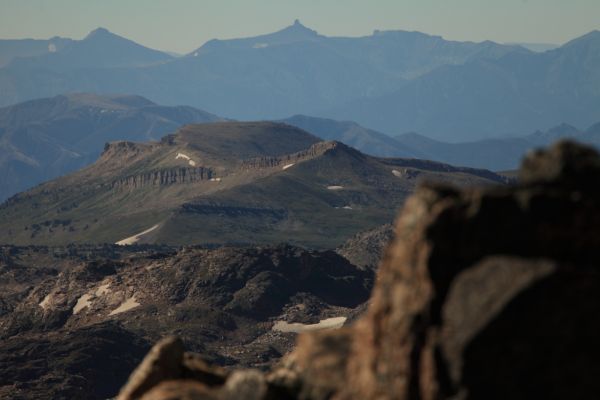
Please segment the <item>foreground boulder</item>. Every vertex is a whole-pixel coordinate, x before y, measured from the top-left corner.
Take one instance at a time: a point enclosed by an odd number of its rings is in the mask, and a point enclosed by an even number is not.
[[[125,390],[120,398],[205,399],[248,398],[347,399],[585,399],[597,397],[600,392],[600,318],[600,211],[600,157],[594,150],[564,141],[547,150],[529,154],[520,171],[520,183],[512,187],[493,187],[461,190],[437,184],[422,185],[406,204],[396,223],[395,237],[379,269],[377,282],[366,315],[352,327],[300,335],[296,349],[283,360],[278,368],[265,375],[252,371],[235,371],[220,385],[180,375],[155,384],[152,392],[129,397]],[[161,386],[166,396],[159,397]]]

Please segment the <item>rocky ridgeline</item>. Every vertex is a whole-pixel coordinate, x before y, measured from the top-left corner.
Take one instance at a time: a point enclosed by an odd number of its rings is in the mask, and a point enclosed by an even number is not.
[[[108,163],[113,164],[116,162],[118,166],[121,163],[130,163],[136,160],[150,152],[159,148],[159,145],[155,143],[143,144],[145,143],[137,143],[126,141],[117,141],[106,143],[102,153],[98,161],[101,163]]]
[[[430,184],[421,186],[405,205],[396,223],[395,237],[379,269],[377,282],[366,314],[352,326],[337,330],[300,334],[296,349],[267,374],[251,370],[239,370],[228,373],[205,365],[195,356],[184,353],[181,341],[170,337],[157,344],[122,389],[118,399],[426,399],[590,399],[600,393],[599,367],[600,298],[600,157],[595,151],[566,142],[529,155],[521,168],[519,185],[466,189]]]
[[[139,188],[147,186],[164,186],[178,184],[187,184],[202,181],[211,180],[214,176],[214,172],[211,168],[203,167],[188,167],[184,168],[173,168],[157,170],[135,175],[127,176],[111,182],[112,189],[131,188]]]
[[[279,167],[283,167],[313,158],[324,154],[330,151],[334,151],[341,146],[350,149],[350,148],[340,142],[332,141],[317,142],[305,150],[291,154],[274,157],[260,157],[244,160],[241,169],[246,170],[269,168]]]

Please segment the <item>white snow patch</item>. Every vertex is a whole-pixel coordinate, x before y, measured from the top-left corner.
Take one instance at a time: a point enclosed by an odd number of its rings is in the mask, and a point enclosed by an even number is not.
[[[344,209],[350,210],[354,209],[350,206],[346,206],[342,207]]]
[[[392,174],[397,177],[402,177],[402,173],[400,171],[396,170],[392,170]]]
[[[128,311],[136,307],[140,306],[140,302],[139,304],[135,299],[135,295],[134,295],[121,304],[119,307],[109,313],[109,316],[115,315],[121,313]]]
[[[78,300],[76,304],[73,309],[73,314],[75,315],[79,313],[83,308],[91,306],[91,304],[90,300],[92,296],[88,294],[83,294]]]
[[[295,163],[290,163],[292,164],[287,164],[282,167],[283,170],[285,170],[295,165]]]
[[[284,321],[277,321],[273,326],[272,330],[282,332],[288,332],[299,333],[303,332],[320,330],[325,329],[336,329],[341,328],[347,319],[347,317],[335,317],[322,320],[316,324],[288,323]]]
[[[210,181],[216,182],[220,182],[221,180],[221,178],[211,178]]]
[[[270,45],[267,43],[257,43],[253,45],[253,48],[257,49],[264,48],[268,47]]]
[[[332,190],[341,190],[345,188],[342,186],[332,185],[334,186],[328,186],[327,189]]]
[[[106,283],[106,284],[99,286],[95,292],[95,296],[98,297],[110,292],[109,285],[110,287],[110,283]]]
[[[189,165],[192,166],[196,166],[196,162],[195,161],[191,159],[191,157],[183,153],[177,153],[176,158],[175,156],[176,161],[178,159],[183,159],[187,160]]]
[[[143,236],[149,233],[158,228],[158,224],[146,230],[134,235],[121,240],[115,243],[117,245],[121,245],[121,246],[134,244],[138,242]]]
[[[39,304],[40,307],[45,310],[49,307],[52,295],[51,294],[46,295],[44,299]]]

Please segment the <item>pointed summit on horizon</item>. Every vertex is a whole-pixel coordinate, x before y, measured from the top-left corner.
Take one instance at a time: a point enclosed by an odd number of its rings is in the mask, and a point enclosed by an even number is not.
[[[318,32],[303,25],[299,19],[295,19],[293,24],[271,34],[263,35],[260,37],[265,37],[284,36],[290,39],[295,40],[320,36]]]
[[[99,27],[89,32],[83,40],[89,39],[97,37],[115,36],[119,36],[111,32],[107,29],[103,27]]]
[[[71,42],[60,51],[51,51],[41,59],[36,57],[19,59],[22,66],[43,65],[44,68],[52,70],[71,70],[77,68],[125,67],[148,65],[171,60],[172,56],[160,51],[148,48],[133,41],[113,33],[102,27],[97,27],[81,40],[75,40]]]

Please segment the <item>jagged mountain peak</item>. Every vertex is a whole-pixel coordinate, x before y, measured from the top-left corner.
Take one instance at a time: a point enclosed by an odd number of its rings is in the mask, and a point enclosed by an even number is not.
[[[288,32],[292,32],[300,34],[304,34],[310,36],[317,36],[319,35],[317,31],[309,28],[302,24],[299,19],[295,19],[293,24],[275,33]]]
[[[309,28],[304,25],[297,19],[296,19],[293,24],[274,32],[246,39],[252,42],[254,41],[258,43],[271,44],[281,44],[307,40],[313,40],[322,36],[315,30]]]
[[[298,42],[309,41],[313,41],[324,37],[316,31],[304,26],[297,18],[293,24],[277,31],[252,37],[244,38],[222,40],[218,39],[212,39],[196,50],[191,53],[191,56],[196,56],[210,51],[216,49],[224,49],[234,47],[261,49],[274,45],[288,44]]]

